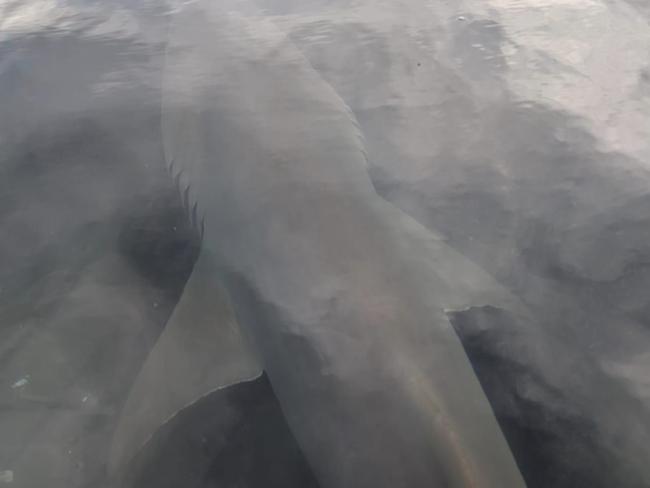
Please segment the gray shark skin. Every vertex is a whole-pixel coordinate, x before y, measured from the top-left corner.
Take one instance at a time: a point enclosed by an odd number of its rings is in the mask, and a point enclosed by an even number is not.
[[[529,487],[650,486],[650,465],[648,372],[648,305],[637,291],[647,289],[648,235],[649,181],[647,119],[650,112],[647,69],[648,23],[624,2],[610,0],[542,2],[488,0],[455,2],[333,1],[326,10],[315,1],[308,15],[272,7],[289,2],[265,0],[282,29],[351,108],[366,138],[371,177],[379,194],[440,235],[452,247],[482,267],[525,303],[536,324],[526,328],[518,321],[496,319],[482,330],[497,334],[488,354],[503,357],[505,371],[514,371],[513,360],[538,377],[506,380],[504,373],[488,384],[479,376],[499,421],[518,418],[519,434],[515,435],[501,424]],[[621,66],[600,69],[598,65],[623,42],[633,42]],[[564,58],[575,39],[588,39],[584,48],[595,56]],[[545,461],[530,441],[530,431],[539,439],[547,439],[553,462]],[[529,405],[554,405],[556,420],[549,420],[549,411],[532,421]],[[567,417],[589,424],[585,437],[561,425]],[[508,383],[515,393],[507,401],[499,390]],[[483,333],[460,335],[465,347]],[[566,24],[547,20],[569,18],[572,10],[576,20]],[[611,31],[593,27],[613,22],[619,26]],[[618,93],[610,82],[631,88]],[[526,337],[531,328],[540,332],[536,337]],[[465,316],[485,315],[475,309]],[[598,87],[595,97],[587,95],[593,87]]]
[[[247,20],[205,2],[184,6],[171,20],[163,99],[162,129],[167,163],[180,188],[193,221],[202,233],[202,250],[181,302],[133,389],[114,442],[112,468],[117,472],[162,423],[201,395],[266,372],[289,425],[322,488],[410,487],[517,488],[525,485],[488,402],[445,312],[492,303],[519,312],[519,303],[483,271],[447,246],[442,240],[378,196],[369,177],[363,138],[349,108],[290,42],[271,22]],[[174,364],[183,364],[183,351],[192,350],[192,362],[214,357],[209,348],[217,347],[226,355],[207,377],[174,393],[175,383],[160,367],[176,354]],[[180,331],[195,328],[202,323],[201,347],[183,347]],[[228,322],[225,342],[211,327],[215,321]]]
[[[637,488],[650,486],[650,188],[650,66],[650,2],[638,0],[268,0],[210,0],[221,8],[246,16],[253,32],[238,37],[202,28],[209,41],[265,38],[259,28],[278,27],[327,83],[350,109],[363,135],[369,175],[378,194],[432,232],[410,224],[409,251],[397,252],[433,268],[441,279],[429,277],[432,307],[443,307],[463,345],[528,488]],[[190,120],[184,133],[167,130],[169,173],[162,157],[160,81],[169,19],[168,2],[4,0],[0,5],[0,217],[0,361],[0,478],[20,488],[105,488],[106,462],[117,422],[122,420],[112,450],[114,468],[129,462],[121,488],[312,487],[300,479],[309,471],[281,412],[253,340],[251,316],[283,321],[255,292],[255,286],[213,252],[195,265],[208,195],[197,195],[202,170],[191,154],[217,165],[222,152],[199,147],[202,136],[213,138],[218,127]],[[201,72],[201,57],[237,55],[217,45],[188,61],[195,40],[177,32],[169,53],[166,118],[215,108],[202,102],[210,88],[192,94],[190,77]],[[224,118],[222,124],[241,122],[241,141],[259,140],[261,132],[245,116]],[[517,306],[481,269],[524,303],[531,319],[512,316]],[[306,336],[296,334],[295,350],[323,355]],[[261,86],[270,78],[260,69],[242,65],[240,75],[255,73]],[[267,120],[282,122],[285,96]],[[213,79],[209,81],[215,99],[229,92]],[[319,120],[317,109],[305,105],[304,121]],[[260,55],[262,65],[273,71],[277,57]],[[390,225],[396,229],[411,222],[398,213]],[[252,429],[233,439],[242,422]],[[322,233],[344,235],[325,224]],[[354,256],[351,275],[363,260]],[[366,280],[371,297],[377,281]],[[218,228],[206,218],[205,231]]]

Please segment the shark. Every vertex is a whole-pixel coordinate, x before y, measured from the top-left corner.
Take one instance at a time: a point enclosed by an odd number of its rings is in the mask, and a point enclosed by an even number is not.
[[[201,236],[201,251],[178,303],[134,383],[119,420],[110,451],[109,468],[116,478],[159,429],[201,399],[266,375],[288,425],[321,488],[525,488],[525,482],[448,315],[452,311],[491,304],[524,315],[524,306],[486,272],[449,246],[444,239],[379,196],[368,174],[368,158],[363,133],[350,108],[270,18],[242,16],[218,2],[199,1],[185,4],[171,15],[165,58],[161,128],[166,163],[181,192],[188,215]]]

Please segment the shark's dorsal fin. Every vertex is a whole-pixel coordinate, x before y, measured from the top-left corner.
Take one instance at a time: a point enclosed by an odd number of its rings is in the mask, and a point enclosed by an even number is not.
[[[159,427],[183,409],[209,393],[228,386],[257,377],[262,373],[262,367],[235,319],[227,291],[219,284],[217,271],[204,250],[197,261],[180,299],[157,343],[150,353],[132,388],[123,410],[112,444],[109,465],[110,472],[117,474],[142,447]]]

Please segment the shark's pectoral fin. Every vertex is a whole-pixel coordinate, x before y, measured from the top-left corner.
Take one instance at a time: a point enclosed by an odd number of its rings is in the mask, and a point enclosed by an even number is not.
[[[283,488],[291,487],[318,488],[318,484],[288,425],[267,377],[263,374],[255,380],[239,383],[204,396],[189,407],[182,410],[160,428],[129,464],[120,480],[119,488],[192,488],[244,486],[248,487]]]
[[[262,373],[262,367],[235,319],[227,291],[219,284],[217,272],[204,252],[199,258],[181,297],[160,338],[150,353],[126,401],[112,444],[109,462],[109,468],[112,473],[118,473],[154,434],[158,428],[186,407],[215,390],[257,377]]]

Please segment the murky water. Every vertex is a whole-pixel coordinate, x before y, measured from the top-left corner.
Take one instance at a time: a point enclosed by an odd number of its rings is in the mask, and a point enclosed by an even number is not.
[[[433,452],[431,467],[450,487],[494,487],[489,436],[474,435],[472,406],[484,392],[516,465],[529,488],[650,487],[650,230],[650,8],[636,0],[372,0],[231,0],[178,3],[75,0],[0,1],[0,485],[21,487],[188,486],[377,486],[371,476],[359,479],[359,466],[376,465],[376,475],[395,474],[386,486],[402,486],[404,479],[424,480],[429,472],[414,460],[419,440],[397,436],[421,424],[401,421],[407,413],[425,416],[426,386],[406,386],[423,371],[452,434]],[[266,375],[234,385],[224,396],[206,395],[220,385],[207,370],[230,368],[223,345],[208,361],[210,337],[164,339],[166,326],[201,251],[221,256],[216,268],[231,296],[236,321],[276,326],[279,335],[249,326]],[[411,343],[428,314],[453,325],[482,388],[470,386],[459,353],[428,355],[426,346]],[[156,364],[157,352],[169,347],[176,354]],[[110,465],[123,444],[126,460]],[[415,225],[420,239],[406,235]],[[306,328],[331,322],[330,329]]]

